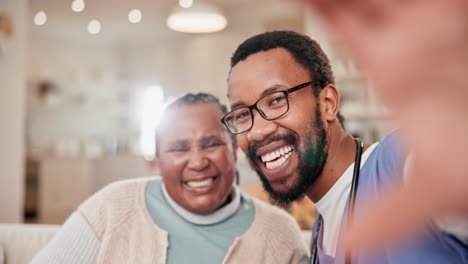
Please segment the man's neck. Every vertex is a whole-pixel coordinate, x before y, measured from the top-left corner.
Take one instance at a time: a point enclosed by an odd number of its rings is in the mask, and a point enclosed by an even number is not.
[[[311,186],[307,192],[308,198],[314,202],[319,201],[330,189],[342,175],[345,171],[355,160],[356,148],[356,144],[354,138],[340,127],[329,130],[329,141],[328,156],[321,175],[320,175],[315,183]],[[368,147],[367,144],[363,150]]]

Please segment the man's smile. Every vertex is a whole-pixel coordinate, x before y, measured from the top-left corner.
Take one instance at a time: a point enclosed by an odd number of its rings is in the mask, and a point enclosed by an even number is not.
[[[284,182],[285,178],[290,175],[295,171],[297,163],[292,162],[293,155],[296,150],[295,144],[296,140],[292,134],[289,133],[285,135],[274,136],[267,140],[267,144],[260,146],[260,143],[254,144],[250,149],[250,156],[251,161],[254,165],[266,178],[272,184],[275,182]]]
[[[260,156],[261,161],[262,161],[267,169],[274,169],[279,167],[284,164],[291,154],[294,149],[295,148],[291,145],[287,145]]]

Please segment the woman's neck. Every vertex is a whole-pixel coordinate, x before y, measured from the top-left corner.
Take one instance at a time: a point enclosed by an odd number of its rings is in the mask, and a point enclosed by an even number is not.
[[[162,183],[162,189],[163,195],[166,200],[173,210],[180,216],[187,221],[194,224],[201,225],[209,225],[218,223],[228,218],[236,213],[240,207],[241,203],[240,198],[240,191],[237,186],[233,186],[231,193],[228,197],[226,203],[221,207],[217,209],[213,212],[209,214],[203,215],[194,213],[184,208],[171,198],[167,192],[165,188],[164,183]]]

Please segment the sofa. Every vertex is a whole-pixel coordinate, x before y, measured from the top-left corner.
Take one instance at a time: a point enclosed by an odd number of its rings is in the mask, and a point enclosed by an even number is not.
[[[53,236],[60,227],[59,225],[25,224],[0,224],[0,264],[20,264],[29,263],[32,258]]]

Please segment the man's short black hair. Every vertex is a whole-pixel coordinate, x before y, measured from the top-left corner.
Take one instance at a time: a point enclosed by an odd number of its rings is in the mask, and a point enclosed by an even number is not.
[[[223,114],[227,114],[227,107],[221,103],[218,98],[210,94],[206,93],[197,93],[195,94],[191,93],[187,93],[170,104],[166,107],[165,111],[169,111],[177,107],[189,105],[204,104],[212,104],[219,108]],[[161,133],[159,126],[156,129],[156,154],[159,154],[158,139]],[[226,131],[231,137],[233,145],[237,145],[236,136]],[[221,120],[216,120],[219,121],[221,125]]]
[[[317,96],[322,89],[329,84],[334,84],[335,82],[329,59],[323,51],[318,43],[306,35],[291,31],[273,31],[260,34],[252,37],[243,42],[235,51],[231,58],[231,69],[240,62],[246,59],[251,55],[262,51],[266,51],[277,48],[284,48],[292,55],[296,62],[303,66],[307,70],[309,71],[311,80],[313,80],[316,85],[314,85],[314,95]],[[338,112],[338,118],[341,124],[344,125],[344,120],[341,114]]]

